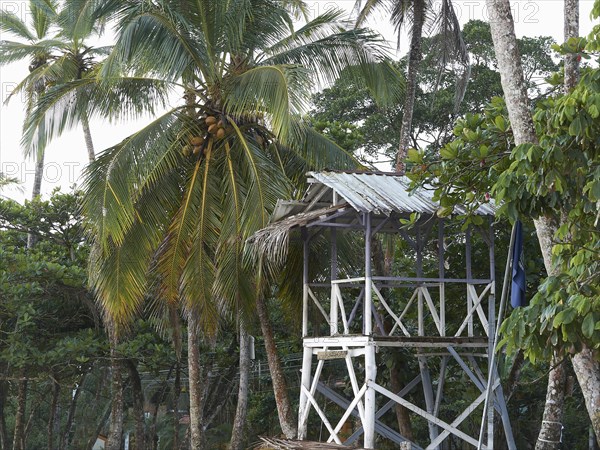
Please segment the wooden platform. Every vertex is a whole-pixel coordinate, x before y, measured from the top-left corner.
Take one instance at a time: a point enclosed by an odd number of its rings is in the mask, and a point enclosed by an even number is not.
[[[254,450],[328,450],[349,449],[349,447],[341,445],[316,442],[312,441],[297,441],[272,438],[260,437],[262,442],[253,447]],[[364,448],[358,448],[352,447],[353,450],[364,450]]]
[[[489,342],[487,337],[421,336],[379,336],[375,335],[371,336],[359,335],[333,335],[335,336],[311,337],[304,338],[304,345],[307,347],[317,348],[324,347],[334,348],[342,346],[353,347],[359,347],[367,345],[374,345],[384,347],[404,347],[413,348],[417,347],[428,348],[462,347],[465,348],[488,348]]]

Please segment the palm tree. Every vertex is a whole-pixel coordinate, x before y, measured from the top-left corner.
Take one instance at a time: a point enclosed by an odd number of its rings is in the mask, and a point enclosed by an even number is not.
[[[46,8],[39,8],[37,2],[30,1],[29,6],[31,13],[31,23],[28,24],[14,12],[4,12],[0,16],[0,31],[21,39],[21,41],[0,41],[0,66],[24,59],[29,59],[29,76],[19,84],[13,93],[25,91],[26,110],[31,111],[37,99],[45,89],[46,83],[41,79],[31,75],[47,64],[50,54],[50,47],[53,41],[49,36],[53,19]],[[42,149],[36,153],[36,164],[32,199],[40,194],[44,162],[44,153]],[[27,150],[27,155],[31,156],[31,151]]]
[[[245,239],[266,224],[277,199],[295,193],[308,168],[354,166],[353,158],[310,128],[301,119],[313,85],[333,81],[345,67],[352,67],[357,77],[362,77],[378,97],[392,99],[399,89],[397,74],[390,65],[381,63],[386,55],[382,38],[364,29],[347,29],[340,24],[341,12],[329,11],[294,31],[290,8],[303,9],[301,1],[251,0],[164,1],[108,2],[102,7],[120,17],[118,41],[96,79],[84,78],[49,90],[30,119],[26,139],[33,140],[40,123],[47,123],[46,136],[51,137],[74,125],[86,113],[116,118],[150,112],[167,105],[177,91],[184,98],[144,128],[101,154],[88,170],[84,206],[94,241],[90,278],[107,317],[121,332],[142,306],[150,263],[160,281],[153,294],[168,304],[181,304],[187,314],[192,448],[201,448],[203,429],[198,420],[201,408],[198,340],[204,335],[216,334],[221,317],[251,317],[256,289],[254,268],[244,263],[243,254]],[[112,441],[108,448],[117,448],[120,443]]]
[[[89,39],[101,34],[102,24],[89,16],[92,10],[88,4],[82,0],[69,0],[61,6],[54,0],[29,1],[31,24],[26,23],[24,19],[11,12],[4,12],[0,17],[0,30],[19,39],[18,41],[10,40],[0,41],[0,66],[23,60],[29,60],[29,74],[18,84],[6,101],[19,94],[23,94],[27,101],[27,111],[31,111],[37,100],[48,87],[84,77],[91,72],[98,59],[108,53],[109,47],[93,48],[86,43]],[[36,167],[32,199],[40,194],[44,164],[45,148],[44,133],[40,132],[38,140],[32,141],[25,149],[25,156],[36,155]],[[94,149],[87,115],[82,115],[81,120],[89,160],[94,160]]]
[[[439,66],[439,76],[441,77],[446,66],[451,63],[458,63],[463,69],[460,74],[457,82],[456,99],[456,107],[462,101],[469,76],[469,57],[467,49],[463,41],[458,20],[455,13],[451,0],[442,0],[440,11],[434,11],[435,4],[430,0],[364,0],[356,0],[355,9],[359,11],[356,22],[358,26],[364,23],[373,12],[378,9],[383,9],[388,13],[398,35],[398,47],[400,43],[400,32],[405,25],[409,24],[410,45],[405,96],[399,146],[396,158],[396,171],[401,173],[405,171],[404,163],[411,140],[412,124],[416,91],[418,84],[419,69],[422,58],[422,39],[424,32],[435,36],[434,40]]]

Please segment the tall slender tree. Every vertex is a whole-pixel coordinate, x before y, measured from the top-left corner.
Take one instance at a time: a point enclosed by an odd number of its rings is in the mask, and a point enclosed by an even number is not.
[[[419,82],[419,74],[422,57],[422,40],[425,33],[436,36],[436,50],[440,75],[448,63],[456,63],[463,68],[458,78],[456,94],[456,104],[460,103],[464,94],[469,75],[469,55],[462,38],[459,22],[454,10],[451,0],[442,0],[440,11],[434,10],[434,3],[427,0],[364,0],[357,0],[355,8],[359,11],[356,23],[362,25],[372,13],[379,8],[384,9],[388,14],[398,36],[398,47],[400,43],[400,33],[405,25],[409,25],[410,44],[408,56],[406,88],[400,133],[399,147],[396,155],[395,168],[397,172],[404,173],[405,169],[404,162],[408,149],[411,145],[411,137],[415,98]]]
[[[91,7],[81,0],[70,0],[62,4],[52,0],[32,1],[27,5],[32,14],[27,14],[30,23],[16,13],[4,12],[0,15],[0,30],[20,40],[1,40],[0,45],[0,66],[24,60],[29,61],[29,74],[15,87],[7,101],[20,95],[26,100],[26,110],[31,111],[39,98],[48,87],[83,77],[90,73],[95,63],[108,53],[109,47],[94,48],[87,43],[90,39],[99,35],[102,30],[102,24],[90,18]],[[25,156],[36,156],[36,166],[32,198],[37,197],[41,191],[45,153],[44,133],[42,129],[38,135],[40,139],[31,141],[25,147]],[[94,160],[94,151],[88,116],[82,115],[81,120],[89,160]]]
[[[522,71],[509,0],[486,0],[492,18],[490,22],[496,55],[498,62],[504,94],[516,145],[539,143],[534,128]],[[582,390],[588,411],[596,434],[600,434],[600,418],[598,414],[600,407],[600,365],[594,361],[592,350],[584,345],[582,350],[573,355],[573,366]],[[557,220],[547,216],[541,216],[535,222],[536,229],[547,273],[555,276],[559,269],[552,263],[552,240],[558,225]],[[557,448],[560,434],[556,428],[550,430],[546,425],[541,432],[539,448]],[[561,374],[555,372],[550,378],[551,383],[550,390],[555,389],[559,395],[562,390],[560,383]],[[544,413],[559,414],[559,411],[550,411]],[[553,407],[552,400],[547,406]],[[552,432],[550,437],[545,431]]]
[[[50,89],[30,119],[26,139],[33,139],[40,123],[50,121],[44,135],[49,139],[86,115],[99,114],[113,119],[153,111],[157,105],[165,106],[171,93],[179,91],[185,99],[118,145],[103,152],[88,170],[84,206],[94,241],[90,276],[106,315],[121,332],[140,309],[147,287],[147,269],[152,260],[160,281],[156,295],[169,304],[181,303],[188,319],[191,448],[203,446],[198,342],[203,336],[216,334],[222,315],[252,314],[254,293],[252,268],[245,265],[242,256],[245,238],[265,225],[277,199],[291,194],[293,183],[301,181],[308,167],[343,167],[356,164],[352,158],[306,125],[301,118],[313,84],[333,80],[344,68],[353,67],[358,78],[364,79],[378,97],[393,97],[400,87],[393,67],[380,63],[386,56],[383,39],[370,31],[342,27],[340,11],[329,11],[294,31],[289,6],[302,6],[302,2],[283,2],[271,0],[201,1],[106,2],[101,8],[113,8],[120,18],[117,44],[96,79],[86,78]]]

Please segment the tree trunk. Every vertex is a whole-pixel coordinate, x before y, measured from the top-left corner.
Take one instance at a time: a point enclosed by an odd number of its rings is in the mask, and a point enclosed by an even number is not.
[[[535,450],[554,450],[560,447],[562,431],[562,419],[563,415],[566,374],[564,362],[559,362],[556,354],[551,362],[554,367],[549,374],[545,407],[540,430],[536,444]]]
[[[107,443],[106,450],[121,450],[123,438],[123,422],[124,408],[122,366],[117,353],[117,342],[116,331],[113,325],[108,318],[107,323],[110,344],[111,364],[111,390],[112,404],[111,409],[110,424]]]
[[[54,377],[52,380],[52,397],[49,414],[47,433],[48,446],[48,450],[55,450],[54,441],[54,433],[57,423],[58,404],[60,392],[60,385]]]
[[[594,351],[585,346],[581,352],[574,355],[572,359],[573,367],[579,383],[581,387],[587,410],[589,414],[592,426],[598,442],[600,442],[600,363],[598,360],[598,355],[594,355]]]
[[[534,127],[519,55],[509,0],[487,0],[488,9],[490,14],[490,26],[500,73],[503,90],[516,145],[527,143],[538,143]],[[555,429],[561,421],[564,401],[564,368],[562,364],[550,372],[543,426],[538,439],[538,444],[551,445],[555,437]],[[556,225],[549,217],[541,217],[535,221],[536,230],[547,272],[551,276],[556,269],[552,266],[552,238],[556,230]],[[549,446],[544,448],[558,448]]]
[[[384,252],[382,241],[374,236],[372,240],[373,258],[373,262],[376,272],[386,277],[393,275],[392,270],[394,247],[393,239],[388,242]],[[412,425],[409,412],[404,406],[396,403],[394,406],[399,433],[405,438],[412,441],[413,437]],[[390,381],[393,392],[397,393],[401,391],[404,387],[401,382],[401,373],[398,366],[403,362],[396,358],[389,371],[390,375]],[[385,335],[389,334],[393,326],[389,316],[385,315],[380,310],[380,314],[385,317],[383,325]],[[381,293],[384,297],[387,296],[388,288],[383,288]],[[383,309],[378,305],[378,310]]]
[[[496,56],[501,77],[501,82],[516,145],[538,142],[533,123],[523,72],[514,29],[514,24],[509,0],[486,0],[489,12],[491,32]]]
[[[396,171],[402,174],[405,172],[405,165],[404,161],[407,155],[407,151],[410,146],[416,89],[418,84],[418,73],[422,57],[421,50],[423,26],[425,21],[425,0],[414,0],[413,5],[413,21],[411,31],[411,39],[408,64],[405,99],[400,135],[400,141],[398,151],[396,157]]]
[[[34,183],[32,191],[32,201],[40,197],[41,193],[41,186],[43,177],[44,169],[44,160],[45,154],[44,149],[38,152],[36,158],[34,178]],[[33,248],[37,242],[38,238],[35,234],[29,232],[27,240],[27,248]]]
[[[175,376],[173,388],[172,402],[173,412],[173,449],[178,450],[179,448],[179,398],[181,391],[181,369],[179,359],[175,365]]]
[[[26,423],[25,419],[27,396],[28,381],[25,377],[25,371],[20,371],[22,379],[18,382],[17,403],[17,409],[15,415],[15,421],[12,450],[25,450],[24,442],[25,436],[25,429]]]
[[[240,323],[239,330],[240,330],[239,343],[239,381],[237,405],[235,417],[233,425],[231,438],[229,446],[230,450],[244,450],[244,442],[246,422],[248,407],[249,379],[250,373],[250,358],[249,339],[245,324]]]
[[[579,0],[564,0],[564,37],[565,41],[573,37],[578,37],[579,33]],[[578,55],[572,54],[566,54],[564,62],[564,84],[565,92],[571,92],[579,81],[579,66]]]
[[[296,422],[289,398],[287,383],[278,355],[267,307],[263,295],[258,295],[256,301],[257,311],[264,341],[276,404],[280,424],[283,434],[289,439],[295,438],[297,434],[297,429]]]
[[[95,161],[95,151],[92,138],[88,119],[87,114],[82,114],[81,120],[84,136],[89,162]]]
[[[81,375],[81,377],[74,390],[74,393],[72,390],[72,397],[69,408],[67,419],[61,441],[60,449],[64,450],[68,449],[71,441],[71,430],[75,416],[78,399],[80,395],[87,373],[87,371]]]
[[[135,422],[135,445],[132,450],[145,450],[145,428],[144,405],[144,398],[141,381],[135,362],[130,359],[126,359],[125,364],[129,373],[130,384],[132,389],[133,405],[133,414]]]
[[[202,392],[200,368],[199,337],[199,324],[196,312],[191,311],[188,317],[188,365],[189,387],[190,409],[190,447],[193,449],[201,449],[203,445],[202,412]]]
[[[88,441],[86,446],[86,450],[91,450],[96,443],[97,439],[109,418],[112,408],[112,402],[106,405],[104,413],[95,430],[93,434]]]
[[[413,434],[409,411],[403,406],[397,403],[394,406],[399,432],[403,437],[409,440],[413,441]],[[395,361],[394,364],[390,370],[390,380],[392,389],[394,393],[400,392],[404,387],[400,381],[400,371]]]
[[[5,381],[0,381],[0,450],[9,450],[9,440],[4,407],[6,404],[7,399],[8,383]]]

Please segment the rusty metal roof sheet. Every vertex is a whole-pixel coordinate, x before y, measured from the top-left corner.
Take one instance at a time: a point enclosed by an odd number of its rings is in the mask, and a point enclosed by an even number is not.
[[[321,190],[326,185],[358,212],[371,212],[377,214],[389,215],[393,212],[402,213],[410,213],[414,212],[434,214],[439,208],[439,203],[433,200],[433,191],[422,189],[408,192],[409,180],[405,177],[394,174],[373,172],[344,172],[324,171],[320,172],[309,172],[309,179],[312,183],[302,201],[309,203]],[[490,204],[485,204],[480,206],[476,213],[482,215],[494,215],[494,207]],[[459,206],[455,208],[455,213],[462,214],[466,211]]]

